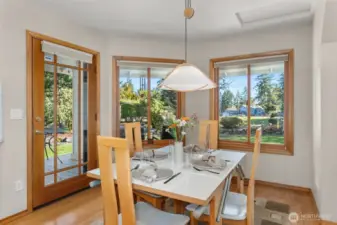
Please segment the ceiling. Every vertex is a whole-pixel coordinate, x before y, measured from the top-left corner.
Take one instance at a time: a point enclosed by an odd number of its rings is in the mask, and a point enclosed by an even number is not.
[[[82,25],[105,31],[114,34],[129,34],[144,36],[158,36],[168,38],[173,38],[182,37],[184,29],[184,21],[183,12],[185,5],[185,0],[56,0],[35,0],[40,4],[52,9],[57,12]],[[311,21],[313,0],[192,0],[192,6],[195,10],[195,16],[188,22],[189,30],[188,28],[189,35],[198,38],[205,38],[214,37],[247,30],[258,27],[269,26],[281,23],[287,23],[297,21]],[[308,6],[309,11],[290,15],[284,15],[275,19],[264,18],[260,21],[242,25],[235,13],[242,12],[245,17],[249,18],[255,15],[266,15],[281,14],[277,11],[284,9],[285,13],[292,8],[304,8]]]

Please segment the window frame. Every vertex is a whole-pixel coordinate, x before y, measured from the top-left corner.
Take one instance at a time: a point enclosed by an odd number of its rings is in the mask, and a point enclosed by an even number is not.
[[[284,79],[284,145],[276,144],[261,144],[261,152],[266,153],[286,155],[294,155],[294,49],[286,49],[288,50],[283,50],[250,54],[226,57],[218,58],[214,58],[210,60],[210,77],[217,85],[219,81],[219,69],[215,67],[215,63],[238,60],[284,55],[288,55],[288,61],[285,62]],[[220,140],[218,137],[218,148],[252,152],[253,150],[254,144],[250,142],[250,118],[248,121],[247,138],[247,142],[230,141]],[[217,120],[219,119],[219,88],[217,88],[210,90],[210,119]],[[250,65],[247,65],[247,79],[248,99],[250,99],[251,85],[251,80]],[[248,110],[247,115],[250,115],[250,101],[248,101],[247,111]]]
[[[117,137],[121,136],[119,132],[120,126],[120,107],[113,107],[120,105],[119,78],[119,67],[117,63],[119,60],[126,61],[136,62],[153,63],[160,63],[181,64],[185,62],[185,60],[179,59],[157,58],[144,57],[122,56],[113,56],[112,63],[113,68],[112,75],[112,88],[113,86],[112,95],[112,120],[115,125],[113,125],[112,134]],[[177,112],[176,116],[179,117],[183,116],[185,112],[185,93],[181,92],[177,92]],[[143,140],[143,146],[147,147],[162,146],[167,146],[172,139],[162,140],[155,140],[151,139],[152,141],[148,142],[148,140]],[[151,99],[150,95],[148,95],[148,103],[147,108],[148,114],[150,109]],[[147,80],[149,81],[151,74],[151,68],[147,68]],[[151,114],[148,115],[148,127],[151,122]],[[148,92],[150,88],[150,82],[148,82]],[[148,136],[150,136],[150,131],[148,128]]]

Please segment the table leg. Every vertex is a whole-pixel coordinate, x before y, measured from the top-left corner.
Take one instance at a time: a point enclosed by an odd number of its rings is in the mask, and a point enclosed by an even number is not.
[[[179,200],[174,199],[174,213],[177,214],[184,214],[185,208],[183,202]]]
[[[226,184],[227,178],[218,188],[214,194],[214,195],[209,205],[209,225],[221,225],[221,219],[218,223],[217,221],[217,219],[218,213],[220,208],[224,190],[225,187],[226,189]]]

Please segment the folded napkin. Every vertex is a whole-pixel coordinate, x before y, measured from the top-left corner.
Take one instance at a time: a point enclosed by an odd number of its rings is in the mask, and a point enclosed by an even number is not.
[[[145,181],[150,183],[156,180],[158,176],[156,170],[157,169],[153,167],[149,167],[148,169],[147,167],[141,175],[141,179],[143,179]]]
[[[192,163],[194,167],[201,168],[201,169],[207,167],[213,169],[217,169],[221,170],[225,168],[227,164],[225,160],[221,159],[221,158],[211,154],[212,153],[206,153],[202,155],[201,159],[197,160],[194,160]]]

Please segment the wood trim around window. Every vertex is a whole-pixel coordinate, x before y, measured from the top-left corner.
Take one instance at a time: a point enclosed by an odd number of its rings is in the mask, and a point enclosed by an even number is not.
[[[112,63],[113,70],[112,73],[112,88],[113,86],[112,95],[112,123],[116,125],[112,125],[112,135],[118,137],[119,135],[120,123],[119,119],[120,111],[120,104],[119,81],[119,67],[117,63],[118,60],[138,62],[159,63],[181,64],[186,61],[178,59],[156,58],[143,57],[123,56],[113,56]],[[177,117],[181,117],[181,116],[185,115],[185,93],[179,92],[177,98]],[[160,146],[167,145],[167,141],[163,140],[155,140],[153,144],[149,144],[145,141],[143,141],[143,145]],[[152,72],[149,69],[148,72]]]
[[[215,58],[210,60],[210,77],[214,82],[218,83],[218,74],[219,72],[217,68],[215,68],[215,63],[229,61],[240,60],[261,57],[265,57],[279,55],[288,55],[288,60],[285,64],[284,79],[285,79],[284,96],[284,116],[285,120],[284,125],[284,145],[270,144],[261,144],[261,152],[266,153],[288,155],[294,155],[294,49],[287,49],[289,50],[284,50],[251,54],[227,57],[219,58]],[[218,145],[219,148],[236,150],[247,151],[253,151],[254,143],[243,142],[229,141],[219,140]],[[210,90],[210,119],[218,119],[219,117],[218,113],[219,101],[219,88],[217,88]]]

